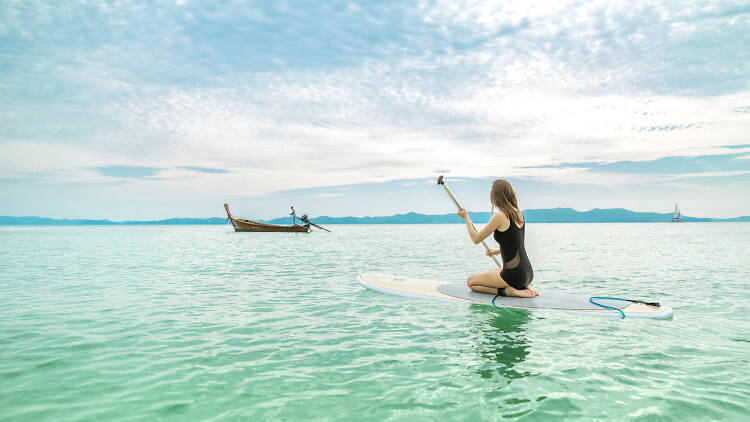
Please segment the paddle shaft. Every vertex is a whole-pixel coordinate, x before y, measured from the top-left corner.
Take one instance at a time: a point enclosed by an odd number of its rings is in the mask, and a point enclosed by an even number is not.
[[[442,180],[441,176],[440,184],[444,189],[450,198],[456,206],[458,210],[461,210],[462,208],[459,203],[446,184]],[[502,269],[502,266],[493,254],[489,257],[494,261],[498,268]],[[483,239],[481,243],[487,251],[491,250]],[[472,226],[476,232],[476,228],[472,222]]]

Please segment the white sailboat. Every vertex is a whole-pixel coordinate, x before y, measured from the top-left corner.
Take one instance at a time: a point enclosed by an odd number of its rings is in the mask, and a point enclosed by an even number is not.
[[[675,204],[675,207],[673,217],[671,221],[672,222],[680,222],[684,221],[681,219],[681,214],[677,204]]]

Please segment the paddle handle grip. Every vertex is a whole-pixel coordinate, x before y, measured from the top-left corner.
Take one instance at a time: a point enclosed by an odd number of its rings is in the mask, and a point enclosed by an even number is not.
[[[457,200],[445,183],[441,183],[441,185],[444,189],[459,211],[462,208]],[[494,262],[498,268],[502,269],[502,265],[500,263],[494,255],[489,256]],[[484,246],[485,250],[489,252],[491,250],[483,239],[480,243]],[[476,230],[476,229],[472,222],[472,227]]]

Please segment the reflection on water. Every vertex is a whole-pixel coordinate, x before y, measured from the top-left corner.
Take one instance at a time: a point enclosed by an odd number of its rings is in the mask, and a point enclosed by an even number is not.
[[[750,223],[624,224],[537,224],[527,244],[545,290],[615,293],[621,291],[622,274],[631,274],[634,256],[644,265],[628,281],[631,288],[686,310],[670,322],[600,318],[559,312],[499,310],[488,306],[401,299],[369,291],[354,281],[357,272],[382,272],[445,280],[461,280],[469,269],[484,266],[486,258],[474,248],[455,247],[467,237],[463,225],[417,225],[337,226],[334,233],[230,236],[222,226],[138,226],[0,227],[0,420],[36,421],[61,420],[316,420],[464,420],[468,421],[531,420],[747,420],[750,391],[750,371],[745,370],[750,352],[750,301],[746,301],[750,277]],[[447,250],[439,265],[430,265],[416,244]],[[700,255],[718,244],[720,252],[707,261]],[[708,286],[712,289],[711,301],[695,293]]]
[[[515,370],[516,365],[524,361],[530,352],[526,336],[526,325],[530,318],[529,311],[506,309],[499,310],[480,305],[471,305],[471,309],[481,316],[473,328],[476,334],[474,349],[481,358],[489,364],[480,366],[477,371],[482,378],[488,379],[500,376],[509,382],[515,379],[522,378],[530,374],[526,372]]]

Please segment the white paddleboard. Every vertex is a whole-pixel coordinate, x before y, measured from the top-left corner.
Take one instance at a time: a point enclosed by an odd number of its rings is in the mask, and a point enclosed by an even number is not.
[[[497,307],[535,310],[542,309],[621,318],[623,314],[628,317],[664,319],[673,317],[673,310],[669,307],[648,305],[636,302],[604,299],[594,299],[597,303],[620,310],[606,309],[589,302],[592,296],[554,293],[541,291],[539,296],[532,298],[498,297],[494,301]],[[384,293],[410,297],[473,303],[492,306],[494,295],[472,292],[465,283],[453,283],[376,273],[363,273],[358,276],[358,281],[367,288]]]

